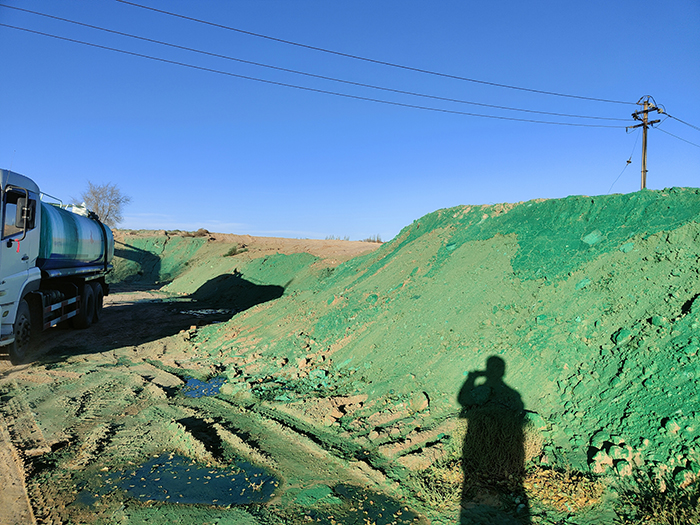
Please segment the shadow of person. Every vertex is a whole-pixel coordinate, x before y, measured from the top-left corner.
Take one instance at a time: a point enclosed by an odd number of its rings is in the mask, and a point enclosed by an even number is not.
[[[484,524],[530,524],[529,502],[523,486],[525,454],[524,449],[524,435],[525,411],[521,396],[503,381],[506,366],[504,360],[497,356],[487,358],[486,370],[470,371],[457,399],[462,407],[461,417],[467,419],[467,429],[464,442],[462,463],[464,476],[460,520],[461,525]]]

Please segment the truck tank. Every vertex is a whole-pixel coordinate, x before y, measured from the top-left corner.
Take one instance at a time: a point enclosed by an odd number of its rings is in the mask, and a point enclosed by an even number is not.
[[[96,220],[79,215],[50,204],[41,202],[41,233],[37,266],[42,270],[52,274],[59,275],[58,270],[64,269],[101,266],[106,269],[114,254],[114,240],[111,230]]]

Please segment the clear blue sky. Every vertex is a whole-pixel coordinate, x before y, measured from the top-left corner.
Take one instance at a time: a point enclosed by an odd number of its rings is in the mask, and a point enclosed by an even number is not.
[[[443,207],[606,193],[622,171],[611,192],[635,192],[640,186],[641,137],[624,131],[641,96],[650,95],[673,116],[700,128],[700,4],[697,0],[657,1],[523,1],[303,0],[133,0],[142,4],[235,28],[372,59],[496,83],[631,103],[626,105],[543,95],[428,75],[347,58],[217,28],[109,0],[0,0],[0,5],[18,7],[209,52],[350,81],[468,101],[542,111],[626,119],[622,121],[585,120],[494,109],[380,91],[281,72],[127,38],[0,6],[0,23],[247,76],[359,96],[450,110],[528,119],[622,126],[616,129],[560,126],[492,119],[400,107],[277,86],[135,57],[0,26],[0,166],[32,177],[46,193],[68,200],[84,191],[87,181],[116,184],[133,200],[125,211],[124,228],[207,230],[254,235],[321,238],[331,235],[359,239],[378,234],[386,241],[416,218]],[[700,186],[700,149],[666,133],[700,144],[700,131],[670,118],[649,133],[648,187]],[[632,163],[622,172],[633,150]]]

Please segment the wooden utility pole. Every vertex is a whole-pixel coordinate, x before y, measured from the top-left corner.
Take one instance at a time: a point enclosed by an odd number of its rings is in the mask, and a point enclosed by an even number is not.
[[[627,127],[628,131],[630,129],[641,127],[643,128],[642,158],[641,167],[641,189],[645,189],[646,185],[647,167],[646,168],[647,145],[647,129],[654,124],[659,123],[661,119],[650,121],[648,119],[648,115],[650,111],[656,111],[660,114],[663,110],[655,106],[655,100],[653,104],[649,101],[654,99],[650,96],[645,96],[639,99],[637,104],[643,106],[642,110],[634,112],[632,116],[635,120],[639,120],[642,122],[636,125]]]

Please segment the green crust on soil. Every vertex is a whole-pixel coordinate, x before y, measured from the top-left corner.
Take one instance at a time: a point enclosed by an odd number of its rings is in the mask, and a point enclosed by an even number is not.
[[[275,377],[284,383],[286,391],[305,393],[313,371],[322,371],[316,389],[337,389],[347,393],[365,393],[377,403],[399,404],[424,391],[430,400],[430,411],[419,415],[413,425],[432,427],[460,411],[455,399],[468,371],[483,368],[487,356],[500,355],[507,363],[506,381],[520,393],[546,437],[544,461],[583,470],[627,472],[631,466],[651,465],[670,469],[678,478],[699,472],[700,438],[697,353],[699,348],[700,288],[698,268],[700,253],[700,194],[697,189],[675,189],[598,197],[580,197],[509,205],[458,207],[439,211],[419,219],[374,253],[348,261],[312,286],[234,317],[226,326],[206,329],[208,347],[236,362],[253,353],[258,357],[240,368],[252,377]],[[311,362],[304,378],[293,365],[305,358]],[[247,334],[244,342],[226,337],[231,332]],[[287,278],[285,260],[274,263]],[[252,276],[259,277],[258,269],[251,264]],[[283,358],[291,365],[275,366]],[[272,271],[266,277],[275,282]]]
[[[79,521],[94,511],[93,522],[108,522],[111,515],[130,523],[167,519],[232,523],[299,523],[331,511],[348,519],[366,502],[384,498],[386,507],[420,512],[435,523],[455,523],[462,481],[460,467],[465,433],[464,408],[457,399],[464,384],[495,355],[506,363],[504,381],[525,405],[525,460],[541,474],[527,480],[533,523],[611,523],[610,490],[603,498],[594,478],[609,486],[642,470],[681,487],[693,484],[700,471],[700,190],[690,187],[628,194],[449,208],[425,215],[376,250],[337,265],[309,253],[263,253],[250,246],[240,250],[209,236],[161,232],[120,232],[112,277],[113,286],[160,287],[161,299],[229,313],[229,321],[194,326],[175,335],[127,348],[62,349],[32,368],[39,375],[1,384],[5,415],[20,420],[30,407],[44,436],[59,436],[36,464],[29,495],[55,506],[42,487],[65,485],[65,490],[100,490],[100,473],[133,465],[163,451],[222,466],[239,456],[271,470],[283,483],[270,505],[244,510],[122,504],[117,493],[104,494],[103,508],[59,507],[58,516]],[[227,378],[217,397],[187,398],[178,392],[188,377],[204,379],[214,376]],[[559,503],[542,487],[546,480],[568,480],[571,496]],[[102,362],[81,359],[80,354],[100,351]],[[498,509],[511,517],[520,499]]]

